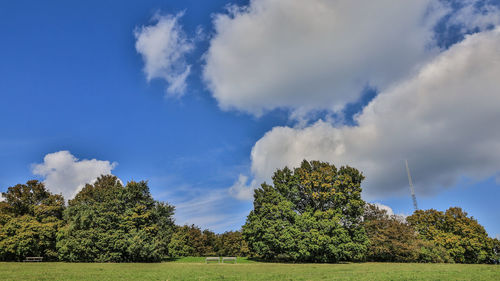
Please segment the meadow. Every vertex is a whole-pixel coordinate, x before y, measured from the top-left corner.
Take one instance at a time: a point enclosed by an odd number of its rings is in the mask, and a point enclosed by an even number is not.
[[[389,263],[358,263],[336,264],[304,264],[264,263],[243,259],[239,259],[237,264],[205,264],[204,258],[183,258],[178,260],[160,263],[64,263],[60,262],[46,263],[26,263],[8,262],[0,263],[0,280],[164,280],[305,280],[500,280],[500,265],[445,264]]]

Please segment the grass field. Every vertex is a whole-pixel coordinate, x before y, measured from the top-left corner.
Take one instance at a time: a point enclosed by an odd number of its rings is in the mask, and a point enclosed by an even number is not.
[[[0,263],[0,280],[267,280],[407,280],[500,280],[500,266],[496,265],[429,264],[366,263],[340,264],[286,264],[253,262],[245,259],[238,260],[238,264],[205,264],[203,258],[185,258],[176,261],[148,264],[142,263],[123,263],[119,264],[107,263]]]

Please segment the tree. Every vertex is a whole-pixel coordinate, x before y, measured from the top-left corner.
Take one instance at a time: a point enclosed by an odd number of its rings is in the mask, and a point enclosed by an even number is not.
[[[379,209],[376,205],[367,203],[364,218],[364,224],[367,235],[370,241],[367,254],[367,259],[371,261],[406,262],[415,261],[414,252],[414,245],[417,238],[417,235],[413,228],[404,221],[395,216],[389,216],[386,210]]]
[[[169,253],[171,257],[198,256],[212,256],[216,255],[223,256],[248,256],[249,252],[248,245],[244,239],[241,232],[237,231],[231,231],[220,234],[215,234],[214,232],[207,230],[202,230],[198,227],[194,225],[185,225],[177,228],[169,244]]]
[[[428,210],[416,210],[413,215],[408,217],[407,221],[415,228],[418,233],[420,238],[426,241],[430,241],[441,247],[445,248],[447,252],[454,262],[461,263],[489,263],[495,261],[495,239],[489,238],[484,228],[472,217],[468,217],[468,214],[458,207],[452,207],[443,212],[432,209]]]
[[[214,251],[213,249],[213,245],[215,241],[215,234],[207,230],[202,232],[200,228],[194,225],[189,226],[185,225],[177,228],[173,235],[171,240],[168,246],[170,257],[197,256],[204,256],[209,254],[213,255]]]
[[[223,256],[235,256],[244,257],[249,255],[248,243],[245,241],[241,231],[229,231],[222,234],[218,235],[217,240],[217,244],[216,248],[217,250],[217,254]]]
[[[365,209],[364,220],[365,229],[370,242],[367,253],[367,259],[371,261],[388,262],[447,262],[451,260],[444,248],[438,246],[431,242],[424,241],[418,238],[417,233],[414,228],[407,223],[405,219],[399,216],[392,215],[388,215],[386,210],[379,209],[375,204],[367,204]]]
[[[155,201],[150,194],[148,185],[146,181],[137,182],[131,181],[124,187],[116,177],[111,175],[105,175],[98,178],[94,184],[88,184],[76,195],[74,199],[69,201],[69,205],[64,214],[68,225],[59,232],[57,246],[60,259],[66,261],[107,262],[136,261],[158,261],[167,255],[167,246],[174,228],[173,217],[174,207],[162,202]]]
[[[48,260],[55,260],[57,257],[56,246],[56,234],[63,224],[62,215],[64,208],[64,200],[62,195],[56,195],[52,194],[45,188],[44,184],[36,180],[31,180],[24,184],[19,184],[8,188],[7,192],[1,194],[6,200],[0,203],[0,260],[21,260],[28,256],[41,256]]]
[[[351,167],[342,167],[338,169],[333,165],[323,162],[315,161],[309,162],[304,160],[299,168],[291,170],[286,167],[275,172],[273,178],[273,185],[264,184],[254,192],[254,208],[250,213],[243,228],[243,234],[251,249],[257,255],[264,259],[271,260],[279,259],[295,261],[330,262],[363,260],[368,242],[362,223],[362,216],[365,203],[361,198],[361,183],[364,177],[359,171]]]

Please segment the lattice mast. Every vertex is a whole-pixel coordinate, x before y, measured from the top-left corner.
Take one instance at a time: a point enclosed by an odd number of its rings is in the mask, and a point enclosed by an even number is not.
[[[407,160],[405,160],[406,168],[407,173],[409,182],[410,189],[413,202],[413,203],[415,210],[418,210],[418,207],[416,198],[413,185],[411,176]]]

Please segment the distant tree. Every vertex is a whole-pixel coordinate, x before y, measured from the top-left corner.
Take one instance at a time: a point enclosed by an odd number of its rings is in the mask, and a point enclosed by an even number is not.
[[[264,259],[270,260],[279,259],[295,261],[330,262],[363,260],[365,256],[368,241],[362,223],[362,217],[365,203],[361,198],[361,183],[364,177],[358,170],[350,167],[342,167],[338,169],[333,165],[323,162],[315,161],[309,162],[304,160],[299,168],[291,170],[286,167],[275,172],[273,178],[274,185],[263,184],[254,194],[254,208],[250,213],[243,228],[243,234],[251,249],[254,253]]]
[[[415,243],[417,239],[417,235],[413,228],[403,220],[395,216],[389,216],[386,210],[379,209],[375,204],[367,204],[364,219],[364,224],[366,232],[370,242],[367,253],[367,259],[371,261],[407,262],[415,260]]]
[[[202,234],[203,242],[203,256],[213,256],[217,254],[217,242],[219,239],[219,235],[218,235],[211,231],[206,229],[207,230],[203,230]]]
[[[408,224],[404,218],[394,215],[388,215],[386,210],[382,210],[373,204],[367,204],[365,209],[364,220],[365,229],[370,242],[367,253],[367,260],[371,261],[388,262],[447,262],[451,260],[445,249],[436,245],[432,242],[426,242],[419,238],[414,228]]]
[[[248,245],[239,231],[231,231],[220,234],[215,234],[214,232],[207,230],[202,230],[198,227],[194,225],[185,225],[183,226],[179,226],[173,235],[168,247],[169,247],[169,253],[171,257],[198,256],[212,256],[216,255],[223,256],[248,256],[249,252]]]
[[[194,225],[189,226],[185,225],[183,226],[177,227],[168,246],[170,256],[173,257],[196,256],[203,256],[211,254],[213,255],[214,251],[213,248],[213,244],[215,244],[215,234],[212,232],[206,230],[202,232],[200,228]]]
[[[31,180],[24,184],[19,184],[8,188],[7,192],[1,194],[6,200],[0,203],[0,260],[8,261],[11,260],[21,260],[28,256],[40,256],[45,258],[45,260],[54,260],[57,258],[56,245],[56,237],[57,231],[63,226],[62,214],[65,209],[63,195],[55,195],[51,193],[45,188],[44,184],[36,180]]]
[[[437,245],[445,248],[447,252],[454,262],[461,263],[487,263],[492,262],[495,258],[495,243],[494,239],[488,237],[487,233],[484,228],[472,217],[468,217],[467,213],[458,207],[453,207],[443,212],[432,209],[428,210],[416,210],[413,215],[408,217],[407,220],[417,231],[421,239],[432,242]]]
[[[229,231],[222,234],[219,234],[217,238],[217,254],[221,256],[234,256],[245,257],[249,255],[249,248],[247,242],[245,241],[241,231]]]
[[[57,246],[60,259],[66,261],[107,262],[136,261],[159,261],[168,254],[167,247],[174,228],[173,217],[174,207],[162,202],[155,201],[150,194],[147,182],[130,182],[124,187],[116,177],[111,175],[105,175],[98,178],[94,184],[88,184],[70,201],[64,215],[68,225],[59,231]]]

